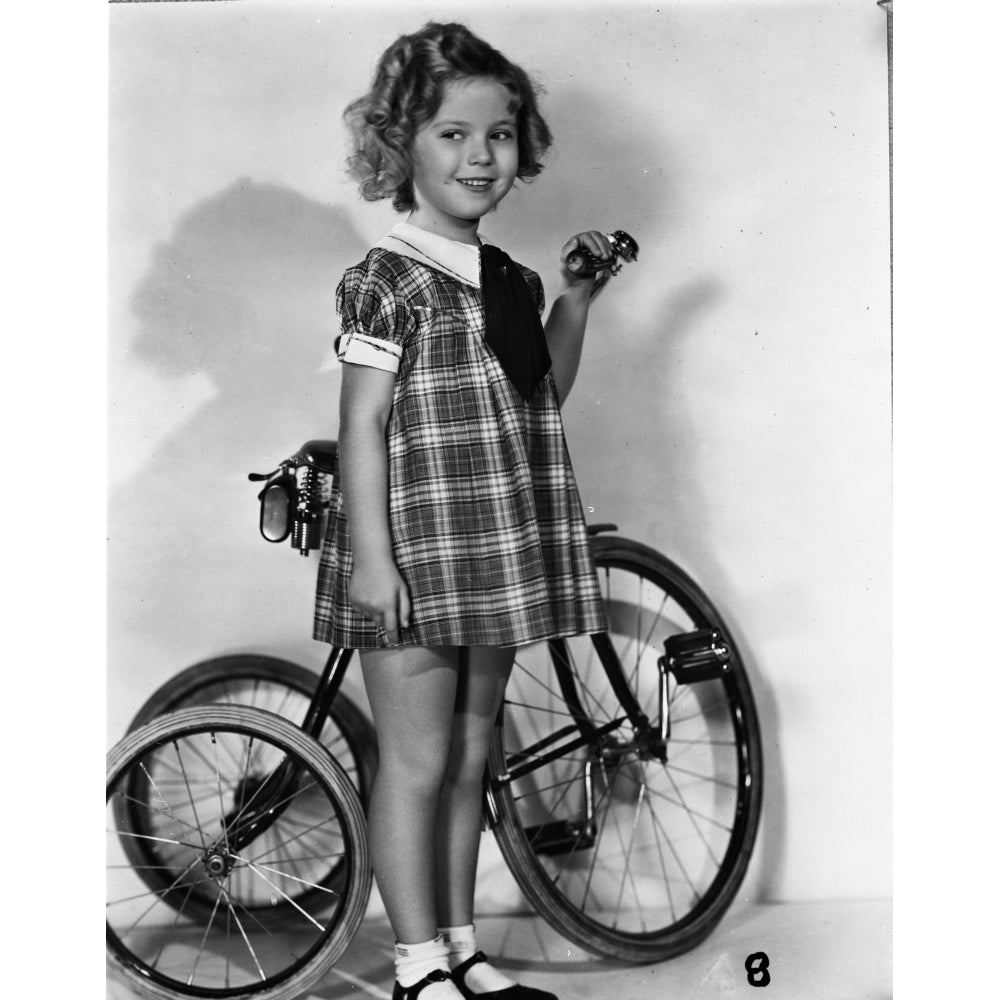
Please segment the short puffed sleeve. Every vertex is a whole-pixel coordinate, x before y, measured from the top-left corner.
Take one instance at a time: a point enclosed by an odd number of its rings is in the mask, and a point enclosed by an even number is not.
[[[341,323],[341,333],[335,341],[336,353],[341,362],[377,368],[394,373],[398,371],[406,338],[415,326],[412,312],[392,275],[370,258],[365,262],[346,271],[337,288],[336,307]]]

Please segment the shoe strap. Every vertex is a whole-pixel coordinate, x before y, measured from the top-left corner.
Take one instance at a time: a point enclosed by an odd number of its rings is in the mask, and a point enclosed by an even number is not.
[[[472,966],[479,963],[487,962],[488,958],[484,952],[480,950],[451,970],[452,976],[461,980],[464,985],[465,975]]]
[[[436,982],[445,982],[452,981],[452,975],[440,969],[434,969],[416,983],[409,987],[405,987],[404,997],[408,1000],[415,1000],[421,991],[427,986]]]

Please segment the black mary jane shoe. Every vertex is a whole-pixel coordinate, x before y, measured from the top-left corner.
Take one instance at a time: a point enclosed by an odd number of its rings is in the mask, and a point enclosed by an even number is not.
[[[452,970],[452,976],[457,987],[465,1000],[559,1000],[554,994],[518,984],[500,990],[480,993],[476,993],[466,986],[464,979],[466,973],[475,964],[488,961],[487,957],[482,951],[478,951]]]
[[[399,982],[395,982],[392,996],[392,1000],[415,1000],[424,988],[432,983],[452,981],[452,974],[439,969],[434,969],[424,977],[416,983],[408,987],[401,986]]]

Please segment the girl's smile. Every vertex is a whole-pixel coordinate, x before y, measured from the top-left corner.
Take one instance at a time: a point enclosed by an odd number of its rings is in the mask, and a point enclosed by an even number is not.
[[[475,243],[479,219],[495,208],[510,190],[516,178],[519,162],[515,111],[511,109],[512,96],[505,86],[490,78],[473,78],[447,84],[441,105],[434,119],[418,131],[412,142],[413,178],[415,206],[407,220],[415,226],[462,242]]]

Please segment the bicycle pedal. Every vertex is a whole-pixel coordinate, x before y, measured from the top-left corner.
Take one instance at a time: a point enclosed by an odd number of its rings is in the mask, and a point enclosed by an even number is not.
[[[559,820],[524,828],[527,841],[536,855],[554,856],[592,847],[597,840],[591,823],[589,830],[586,823],[576,823],[566,820]]]
[[[689,683],[720,678],[729,671],[730,649],[721,632],[711,627],[669,637],[665,642],[665,654],[659,662],[674,674],[677,683]]]

